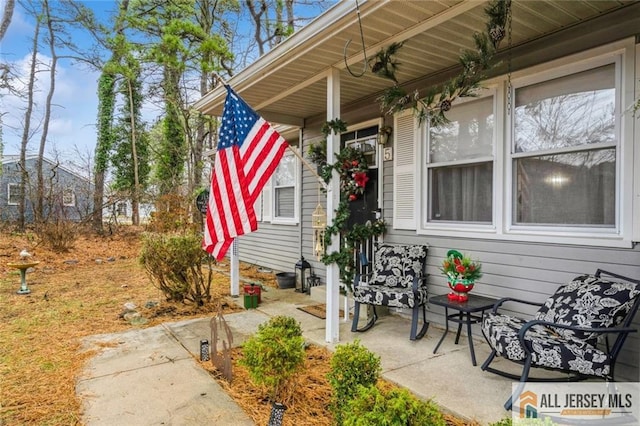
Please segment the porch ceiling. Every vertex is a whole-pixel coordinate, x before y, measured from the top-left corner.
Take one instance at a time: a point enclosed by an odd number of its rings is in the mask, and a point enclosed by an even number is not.
[[[302,126],[305,118],[321,115],[326,111],[326,75],[331,68],[340,69],[341,93],[341,105],[345,106],[377,95],[390,86],[391,82],[368,72],[361,78],[353,77],[345,67],[344,52],[345,44],[349,41],[347,61],[355,74],[362,72],[364,56],[362,52],[355,2],[348,0],[339,3],[229,80],[229,84],[255,109],[268,120],[275,123]],[[486,18],[483,9],[488,5],[486,1],[426,0],[360,0],[360,13],[368,58],[372,58],[376,52],[394,42],[405,42],[396,58],[400,65],[396,75],[401,85],[425,77],[456,67],[461,49],[473,48],[472,33],[485,30]],[[516,47],[558,31],[632,5],[635,1],[555,1],[513,0],[511,46]],[[195,108],[209,115],[221,115],[225,91],[220,85],[195,103]],[[507,49],[509,41],[505,38],[501,45],[501,51]],[[639,13],[636,7],[632,13]]]

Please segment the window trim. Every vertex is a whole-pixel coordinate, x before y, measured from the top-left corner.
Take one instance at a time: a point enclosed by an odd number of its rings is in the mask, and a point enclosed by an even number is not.
[[[634,229],[633,207],[640,208],[640,201],[633,198],[633,177],[638,183],[640,170],[633,170],[633,154],[638,158],[638,153],[632,149],[640,144],[634,137],[640,135],[639,127],[630,113],[625,113],[623,106],[633,104],[636,76],[634,69],[635,64],[640,62],[640,51],[632,37],[515,72],[511,76],[512,88],[568,75],[616,61],[616,109],[616,194],[617,200],[615,228],[593,228],[561,226],[546,227],[512,226],[512,186],[513,182],[511,145],[513,120],[507,110],[507,97],[508,76],[504,75],[485,81],[483,86],[496,85],[496,126],[499,130],[495,140],[494,185],[494,226],[480,227],[476,224],[471,225],[459,222],[448,224],[426,224],[427,211],[425,207],[428,198],[423,190],[416,191],[418,223],[416,234],[421,235],[496,240],[512,242],[523,242],[629,248],[640,238],[640,221],[636,220]],[[417,141],[417,152],[414,169],[419,175],[417,181],[424,185],[426,168],[422,166],[426,147],[426,132],[422,125],[418,130]]]
[[[284,154],[283,158],[286,156],[293,157],[295,174],[293,187],[294,193],[294,205],[293,209],[294,213],[294,217],[280,217],[276,215],[277,208],[276,203],[276,196],[275,171],[270,180],[271,188],[270,194],[271,202],[271,223],[277,225],[296,225],[299,223],[300,209],[300,196],[301,174],[300,167],[301,169],[301,163],[297,155],[296,155],[288,149]],[[298,149],[295,147],[291,147],[291,149]]]
[[[19,191],[19,185],[20,184],[11,182],[7,184],[7,205],[12,206],[18,206],[20,201],[16,202],[11,202],[12,194],[12,187],[14,187],[16,191],[20,192]],[[19,194],[16,195],[19,197]]]
[[[62,194],[62,202],[63,206],[68,207],[75,207],[76,205],[76,197],[74,189],[70,187],[63,189]],[[70,192],[71,196],[71,202],[65,202],[65,194],[67,191]]]
[[[505,229],[508,233],[525,235],[530,234],[568,234],[583,238],[620,235],[622,197],[625,195],[620,192],[621,182],[621,159],[620,152],[624,143],[621,130],[623,118],[621,113],[622,87],[623,82],[621,76],[624,63],[624,52],[617,50],[617,54],[609,54],[586,60],[580,63],[561,66],[550,69],[548,73],[539,73],[535,75],[512,80],[512,99],[515,99],[515,88],[548,81],[557,78],[565,77],[606,65],[614,64],[614,75],[616,99],[615,130],[616,144],[600,143],[583,146],[569,147],[562,149],[539,151],[535,156],[541,156],[551,153],[557,154],[590,150],[601,148],[616,148],[616,192],[615,223],[614,227],[599,228],[586,226],[554,225],[549,226],[529,224],[518,224],[514,222],[513,195],[514,178],[513,173],[513,164],[515,159],[526,157],[531,157],[531,153],[514,153],[513,140],[515,121],[512,114],[509,115],[505,145],[509,147],[504,160],[506,169],[506,182],[503,188],[505,192],[507,211],[505,211]]]
[[[442,162],[441,165],[452,166],[458,164],[476,164],[490,160],[493,160],[493,177],[492,200],[493,211],[491,223],[433,221],[429,221],[429,210],[430,196],[427,192],[430,187],[428,159],[429,154],[428,137],[429,127],[427,123],[421,123],[418,129],[418,148],[416,157],[419,161],[418,170],[418,179],[420,183],[417,196],[420,209],[419,213],[420,223],[418,234],[435,235],[450,235],[451,231],[463,229],[465,233],[472,232],[486,233],[495,232],[497,220],[496,214],[497,208],[497,203],[498,159],[498,145],[502,143],[502,136],[499,131],[503,124],[503,117],[499,113],[501,106],[502,91],[497,83],[487,83],[484,88],[478,91],[478,97],[458,98],[453,104],[454,106],[472,102],[485,97],[493,97],[494,125],[492,155],[463,160]]]

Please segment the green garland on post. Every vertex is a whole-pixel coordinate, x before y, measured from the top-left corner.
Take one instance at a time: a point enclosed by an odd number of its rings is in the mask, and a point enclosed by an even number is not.
[[[310,145],[308,155],[321,169],[321,176],[327,183],[331,180],[334,170],[338,173],[340,180],[341,200],[335,212],[333,223],[325,228],[324,241],[325,247],[329,247],[334,236],[340,237],[339,250],[331,253],[325,253],[321,260],[326,265],[333,263],[338,264],[340,281],[346,289],[350,289],[355,273],[355,249],[357,245],[384,233],[387,227],[382,219],[362,224],[356,224],[349,228],[347,226],[350,215],[349,202],[353,201],[363,194],[368,180],[368,166],[365,155],[361,151],[351,147],[345,147],[340,152],[335,154],[336,161],[331,164],[326,162],[326,137],[332,132],[338,134],[346,130],[346,123],[338,119],[325,122],[322,128],[325,139],[318,144]]]
[[[433,125],[438,125],[448,121],[444,114],[451,109],[452,103],[457,97],[475,96],[475,90],[480,87],[480,83],[485,77],[485,72],[495,66],[492,61],[500,42],[504,39],[506,27],[511,7],[511,0],[494,0],[484,9],[488,19],[485,32],[473,34],[475,49],[462,51],[459,59],[462,66],[462,72],[440,86],[432,87],[422,99],[417,91],[410,95],[396,84],[388,89],[377,99],[381,106],[381,110],[387,114],[392,114],[400,111],[411,105],[416,109],[421,122],[428,118]]]

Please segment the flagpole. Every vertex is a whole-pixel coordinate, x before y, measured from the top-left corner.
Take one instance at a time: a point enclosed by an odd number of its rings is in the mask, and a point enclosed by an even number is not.
[[[323,187],[323,188],[326,192],[329,188],[327,184],[323,178],[318,174],[316,169],[295,149],[290,145],[288,145],[289,150],[291,151],[300,159],[304,166],[306,166],[309,171],[316,177],[318,181]]]
[[[324,179],[318,174],[316,169],[296,150],[288,143],[288,147],[291,152],[298,157],[305,167],[316,177],[318,181],[322,186],[325,191],[330,189]],[[217,73],[213,72],[214,77],[225,86],[229,86],[227,82]]]

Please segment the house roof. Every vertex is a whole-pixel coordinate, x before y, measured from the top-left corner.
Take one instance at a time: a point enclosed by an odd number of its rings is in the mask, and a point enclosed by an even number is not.
[[[326,111],[326,77],[331,69],[340,69],[341,104],[344,108],[354,104],[375,102],[375,98],[391,85],[391,81],[368,72],[360,78],[354,76],[346,69],[345,60],[355,75],[363,71],[364,54],[361,45],[356,2],[347,0],[340,2],[230,79],[228,83],[261,115],[272,122],[290,125],[302,126],[305,118],[319,116]],[[395,59],[400,65],[396,75],[400,84],[408,87],[457,69],[461,50],[474,48],[472,34],[484,31],[487,19],[484,11],[488,1],[430,0],[360,0],[359,12],[368,58],[372,58],[379,50],[395,42],[405,42]],[[579,24],[588,22],[592,31],[580,37],[600,38],[597,42],[605,42],[605,31],[611,22],[626,22],[626,35],[634,35],[640,27],[640,1],[562,1],[512,0],[512,33],[502,41],[498,55],[507,58],[505,53],[510,47],[512,52],[522,51],[537,42],[544,43],[544,37],[562,32],[570,39],[572,29]],[[220,85],[196,102],[195,108],[209,115],[221,115],[226,90]]]
[[[93,184],[88,177],[84,176],[77,172],[69,168],[62,165],[58,162],[52,160],[45,157],[42,157],[43,162],[50,164],[51,166],[55,166],[64,171],[80,179]],[[20,155],[4,155],[0,157],[2,165],[16,163],[20,161]],[[35,160],[40,157],[36,154],[27,154],[25,158],[27,162],[28,161]]]

